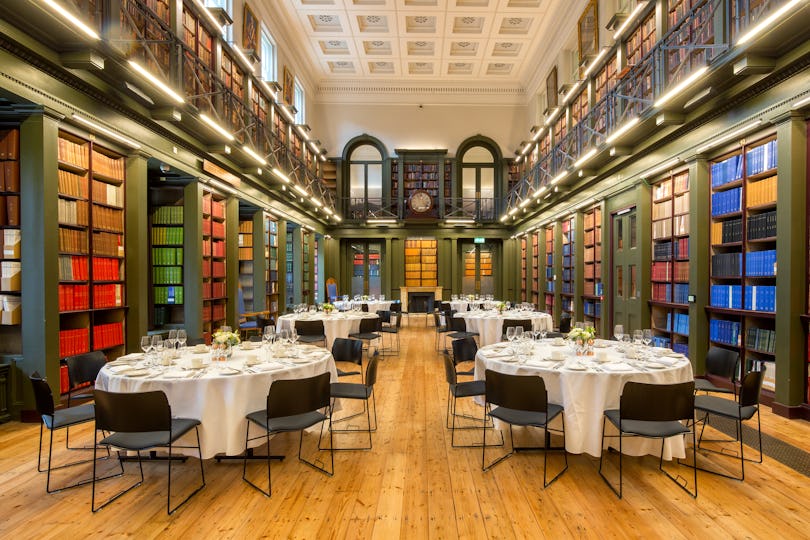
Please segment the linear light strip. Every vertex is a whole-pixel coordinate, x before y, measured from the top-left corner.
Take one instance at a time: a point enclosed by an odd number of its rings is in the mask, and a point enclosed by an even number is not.
[[[673,167],[681,161],[680,158],[673,158],[673,159],[664,163],[649,169],[645,171],[641,174],[639,176],[643,178],[647,178],[655,175],[656,174]]]
[[[234,141],[235,137],[223,127],[211,118],[205,114],[201,114],[200,119],[209,126],[230,141]]]
[[[291,183],[291,179],[285,174],[277,168],[273,168],[271,172],[280,179],[286,183]]]
[[[609,49],[603,47],[584,72],[584,76],[586,79],[595,68],[598,64],[602,57],[607,53]]]
[[[165,83],[156,77],[142,66],[133,60],[129,60],[129,65],[150,83],[179,104],[185,103],[185,99],[176,92]]]
[[[219,32],[221,36],[224,35],[221,22],[216,19],[208,8],[205,4],[203,0],[196,0],[196,2],[201,9],[205,14],[209,20]]]
[[[685,79],[672,88],[657,100],[654,105],[656,107],[660,107],[690,86],[707,72],[708,67],[704,66],[691,74]]]
[[[762,119],[757,119],[731,132],[716,138],[696,150],[698,154],[702,153],[709,149],[713,148],[749,131],[762,123]]]
[[[749,41],[780,19],[784,17],[791,9],[803,1],[804,0],[792,0],[783,6],[752,28],[737,41],[737,45],[741,45]]]
[[[594,148],[589,150],[586,154],[579,158],[574,164],[574,168],[579,168],[583,165],[594,156],[596,155],[598,149]]]
[[[267,161],[253,150],[253,149],[243,144],[242,149],[243,151],[250,156],[259,163],[263,165],[267,165]]]
[[[619,138],[626,133],[641,121],[639,117],[634,117],[617,129],[604,141],[608,144],[610,144]]]
[[[97,40],[101,39],[97,33],[85,23],[79,19],[58,3],[53,0],[41,0],[63,18],[70,22],[73,26],[80,30],[92,39]]]
[[[648,2],[640,2],[631,13],[628,17],[623,23],[616,31],[613,36],[614,40],[618,40],[621,36],[623,32],[627,29],[634,20],[646,6]]]
[[[97,132],[102,133],[113,139],[118,141],[133,149],[140,149],[141,145],[131,139],[88,119],[74,113],[72,117],[74,120],[92,129]]]

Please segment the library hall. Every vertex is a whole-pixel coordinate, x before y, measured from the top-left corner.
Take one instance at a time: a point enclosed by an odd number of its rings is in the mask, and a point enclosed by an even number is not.
[[[810,457],[810,0],[4,0],[0,2],[0,480],[0,537],[281,538],[808,538]]]

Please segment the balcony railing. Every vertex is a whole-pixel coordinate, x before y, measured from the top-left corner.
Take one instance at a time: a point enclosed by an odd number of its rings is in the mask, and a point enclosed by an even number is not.
[[[407,219],[407,205],[403,202],[381,198],[366,198],[348,197],[341,200],[345,216],[348,221],[362,221],[367,219],[388,218],[403,220]],[[439,206],[434,214],[437,219],[456,218],[471,219],[478,223],[493,223],[497,220],[498,200],[494,198],[458,198],[444,198],[444,206]]]
[[[790,0],[707,0],[693,6],[635,66],[631,66],[606,95],[592,107],[588,114],[570,129],[567,134],[555,143],[546,155],[541,155],[536,163],[507,195],[507,209],[516,207],[530,195],[549,183],[551,178],[568,170],[579,157],[591,149],[599,147],[611,133],[631,119],[647,114],[652,109],[655,99],[699,69],[710,64],[722,53],[728,50],[734,41],[749,29]]]

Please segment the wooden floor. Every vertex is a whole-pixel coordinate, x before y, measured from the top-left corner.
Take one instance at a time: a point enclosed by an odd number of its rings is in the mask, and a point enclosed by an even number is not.
[[[542,454],[520,453],[486,473],[482,472],[480,449],[451,449],[449,433],[444,426],[446,387],[441,356],[433,351],[433,328],[403,326],[401,356],[383,359],[376,389],[379,424],[372,451],[337,452],[334,477],[328,477],[296,461],[297,437],[283,436],[272,441],[273,453],[285,453],[289,459],[273,465],[273,497],[266,498],[241,481],[241,465],[205,462],[207,487],[171,517],[165,514],[165,464],[147,464],[144,484],[96,514],[90,512],[90,486],[49,495],[45,491],[45,475],[36,473],[35,462],[39,425],[8,423],[0,426],[0,538],[101,536],[249,538],[471,538],[656,537],[807,538],[810,534],[810,479],[766,457],[763,464],[748,464],[744,483],[700,472],[698,500],[694,500],[659,472],[655,458],[625,458],[624,499],[618,500],[598,475],[598,460],[585,456],[569,456],[570,470],[547,489],[542,489]],[[789,421],[763,411],[763,431],[810,451],[810,425],[802,421]],[[195,480],[198,462],[191,459],[177,478]],[[700,456],[707,465],[722,466],[729,458]],[[57,482],[82,472],[77,467],[56,476]],[[66,457],[60,432],[57,455]],[[558,466],[559,458],[551,460],[550,468]],[[92,436],[87,427],[78,434]]]

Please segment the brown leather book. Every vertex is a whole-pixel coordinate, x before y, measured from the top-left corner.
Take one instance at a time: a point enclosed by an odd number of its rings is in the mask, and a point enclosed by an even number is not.
[[[19,129],[11,129],[8,133],[5,138],[5,153],[6,151],[5,159],[14,160],[19,159]]]
[[[5,171],[4,162],[0,162],[0,192],[2,192],[6,190],[5,185]]]
[[[7,161],[3,163],[5,181],[4,182],[4,190],[11,192],[20,192],[20,172],[19,161],[14,161]]]
[[[19,220],[20,216],[20,203],[19,196],[15,195],[7,195],[6,198],[7,220],[7,224],[10,226],[19,226],[20,222]]]
[[[0,225],[8,225],[7,218],[6,205],[5,196],[0,194]]]

